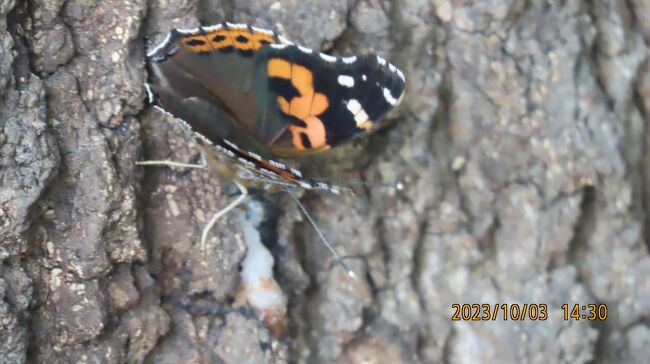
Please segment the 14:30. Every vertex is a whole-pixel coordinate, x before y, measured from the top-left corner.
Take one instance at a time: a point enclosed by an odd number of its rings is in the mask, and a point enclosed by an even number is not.
[[[606,320],[608,312],[606,304],[589,304],[585,305],[575,304],[571,305],[567,304],[563,304],[561,307],[563,311],[563,319],[566,321],[573,319],[577,321],[581,319],[585,319],[591,321],[596,321],[594,320],[602,321]]]

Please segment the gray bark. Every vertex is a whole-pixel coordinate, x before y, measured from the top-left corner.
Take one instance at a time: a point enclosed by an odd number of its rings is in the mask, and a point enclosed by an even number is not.
[[[0,363],[226,363],[299,362],[374,363],[572,362],[645,362],[650,356],[650,269],[649,247],[650,161],[647,151],[650,135],[650,5],[646,0],[486,1],[236,1],[124,1],[0,0],[0,321]],[[354,197],[303,194],[302,200],[323,231],[360,277],[349,281],[334,264],[316,234],[287,195],[261,195],[268,219],[260,231],[276,258],[276,278],[289,298],[288,335],[274,338],[250,309],[232,304],[240,263],[245,253],[234,211],[217,224],[207,257],[196,246],[201,229],[212,213],[229,202],[228,184],[209,172],[137,167],[135,161],[145,159],[194,160],[197,152],[176,125],[144,104],[145,52],[172,28],[220,22],[227,19],[275,29],[298,43],[343,54],[377,51],[405,70],[408,90],[391,126],[366,139],[304,162],[305,172],[342,181],[362,180],[370,184]],[[545,304],[548,308],[548,320],[451,321],[453,303]],[[606,321],[564,320],[561,305],[604,303],[609,309]],[[405,189],[392,195],[381,185],[402,180]]]

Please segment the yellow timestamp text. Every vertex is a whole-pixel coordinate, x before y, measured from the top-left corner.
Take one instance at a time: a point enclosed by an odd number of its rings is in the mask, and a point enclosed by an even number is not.
[[[522,304],[509,304],[505,303],[485,304],[477,304],[451,304],[453,312],[451,319],[453,321],[482,321],[511,320],[520,321],[524,320],[537,321],[546,321],[548,318],[548,308],[547,304],[532,304],[528,303]]]
[[[578,321],[582,319],[590,321],[603,321],[607,319],[608,312],[607,305],[602,303],[600,304],[587,304],[583,305],[577,304],[564,304],[561,306],[563,313],[563,318],[566,322],[571,319]]]

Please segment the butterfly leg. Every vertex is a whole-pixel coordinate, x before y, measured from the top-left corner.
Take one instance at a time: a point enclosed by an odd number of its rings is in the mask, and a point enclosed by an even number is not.
[[[217,221],[231,210],[240,204],[248,195],[248,189],[243,185],[237,181],[233,180],[240,192],[240,195],[228,205],[224,208],[216,213],[210,220],[203,230],[200,243],[201,251],[205,253],[205,247],[209,232],[214,225]]]
[[[134,163],[137,165],[160,166],[184,168],[207,169],[207,164],[203,153],[201,153],[200,164],[194,164],[178,162],[167,160],[158,160],[138,161]]]
[[[158,160],[136,161],[135,163],[136,165],[155,166],[165,166],[167,167],[203,169],[207,169],[207,162],[205,156],[201,150],[200,157],[200,163],[196,164],[178,162],[167,160]]]

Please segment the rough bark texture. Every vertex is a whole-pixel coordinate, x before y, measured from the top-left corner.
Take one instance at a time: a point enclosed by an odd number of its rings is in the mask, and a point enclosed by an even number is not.
[[[613,362],[645,362],[650,356],[650,259],[648,255],[650,191],[650,50],[650,6],[647,0],[485,1],[375,1],[81,0],[0,0],[0,321],[0,363],[270,363],[283,362],[336,363]],[[359,274],[357,281],[344,277],[288,195],[264,196],[268,219],[261,232],[276,258],[276,276],[289,299],[289,334],[275,339],[247,307],[234,307],[232,300],[245,247],[240,242],[235,210],[217,224],[207,257],[197,250],[198,235],[210,214],[229,202],[228,184],[207,172],[136,167],[134,161],[145,159],[193,160],[197,153],[170,120],[144,106],[145,51],[173,27],[189,27],[227,20],[274,28],[298,43],[343,54],[377,51],[405,70],[408,91],[392,126],[363,141],[302,164],[311,174],[374,183],[354,198],[307,194],[301,197],[322,230]],[[548,305],[547,321],[451,321],[452,303],[535,303]],[[561,304],[606,303],[609,314],[605,322],[562,320]],[[405,189],[392,196],[380,184],[403,180]]]

